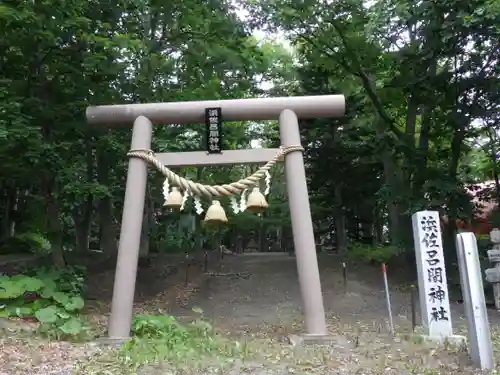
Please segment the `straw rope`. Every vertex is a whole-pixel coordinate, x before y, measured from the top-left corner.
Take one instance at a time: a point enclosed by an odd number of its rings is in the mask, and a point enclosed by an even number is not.
[[[195,195],[199,196],[203,195],[209,197],[216,197],[237,195],[252,186],[256,185],[258,181],[264,177],[266,173],[270,169],[284,156],[292,152],[298,151],[303,152],[304,148],[301,146],[280,146],[279,152],[269,161],[252,175],[238,181],[222,185],[206,185],[186,179],[178,175],[160,162],[155,156],[153,151],[145,149],[136,149],[128,151],[127,156],[141,159],[153,166],[169,180],[174,185],[184,190],[188,190]]]

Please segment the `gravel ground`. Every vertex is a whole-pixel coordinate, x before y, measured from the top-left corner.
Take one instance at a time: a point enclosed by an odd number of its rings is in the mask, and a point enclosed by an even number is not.
[[[302,318],[302,306],[295,257],[272,252],[271,255],[249,255],[225,258],[219,272],[222,276],[213,276],[208,278],[198,292],[190,298],[190,303],[184,308],[177,308],[172,311],[177,316],[189,315],[192,307],[200,307],[216,326],[229,328],[233,331],[259,328],[263,325],[276,324],[280,322],[295,321]],[[373,266],[356,266],[356,269],[349,269],[347,276],[347,284],[345,288],[340,266],[341,262],[335,255],[320,255],[319,260],[321,278],[325,309],[329,317],[349,325],[370,321],[376,331],[388,332],[386,302],[382,276]],[[390,282],[392,310],[395,322],[402,330],[411,330],[411,313],[410,294],[404,286],[394,285]],[[451,303],[454,327],[462,327],[465,323],[463,305]],[[490,323],[497,325],[500,321],[499,313],[490,309]],[[419,318],[417,305],[417,323]]]
[[[387,314],[381,275],[373,268],[359,267],[355,270],[349,270],[347,287],[345,291],[339,261],[335,256],[323,255],[319,258],[325,307],[330,332],[335,340],[328,346],[314,346],[298,349],[291,346],[287,339],[290,334],[303,332],[300,293],[294,256],[274,255],[226,256],[217,270],[218,274],[198,279],[204,281],[199,285],[193,285],[197,276],[193,275],[193,283],[183,288],[175,287],[173,292],[162,293],[161,297],[138,305],[137,310],[169,306],[169,312],[184,318],[192,316],[191,308],[199,307],[218,330],[247,343],[255,353],[250,357],[224,365],[218,364],[201,373],[272,375],[287,374],[395,374],[399,375],[412,374],[432,375],[437,374],[463,375],[482,374],[473,368],[463,347],[438,346],[410,337],[411,325],[409,295],[401,288],[394,286],[391,291],[394,317],[398,332],[397,338],[389,336],[385,318]],[[10,338],[4,334],[0,356],[0,374],[62,375],[71,374],[75,361],[85,361],[97,350],[94,346],[49,342],[37,339]],[[461,305],[452,305],[455,332],[463,332],[465,322]],[[136,373],[147,375],[168,373],[161,365]],[[496,312],[491,312],[490,323],[495,341],[499,319]],[[166,302],[167,296],[172,299],[178,303]],[[179,283],[183,278],[182,273],[177,275]],[[179,293],[183,298],[179,304]]]
[[[391,287],[392,310],[399,335],[394,338],[390,337],[387,321],[387,310],[382,277],[373,267],[361,266],[349,271],[346,289],[340,269],[341,260],[334,256],[321,255],[319,260],[325,308],[327,312],[329,331],[336,338],[329,348],[310,348],[299,355],[295,353],[287,359],[286,355],[278,361],[287,368],[274,373],[295,373],[304,367],[295,363],[301,359],[316,364],[309,369],[315,373],[342,374],[419,374],[435,374],[429,369],[439,369],[440,374],[480,374],[473,367],[463,349],[458,347],[445,348],[422,342],[410,336],[411,328],[411,309],[409,292],[398,286]],[[191,298],[189,307],[200,307],[216,327],[230,334],[238,333],[243,337],[266,337],[277,343],[286,352],[289,348],[286,340],[290,334],[303,332],[301,300],[295,258],[283,254],[277,255],[250,255],[225,259],[220,273],[250,275],[249,279],[233,276],[210,277],[203,288]],[[455,332],[465,334],[465,319],[462,305],[452,304],[452,314]],[[499,322],[498,312],[490,310],[490,323],[495,333]],[[182,308],[174,313],[183,315]],[[263,375],[262,369],[255,374]],[[317,355],[322,358],[318,363]]]

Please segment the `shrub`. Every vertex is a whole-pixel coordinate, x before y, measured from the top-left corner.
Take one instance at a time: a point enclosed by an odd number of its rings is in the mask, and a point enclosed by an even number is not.
[[[5,318],[14,317],[38,321],[40,324],[39,329],[40,333],[53,338],[62,339],[79,339],[87,334],[88,330],[78,315],[84,305],[84,301],[78,292],[78,288],[62,283],[52,274],[41,271],[35,276],[24,275],[8,276],[0,276],[0,316]]]
[[[45,254],[49,252],[51,248],[51,244],[45,237],[38,233],[27,232],[8,238],[4,240],[0,243],[0,254],[4,255],[11,254],[21,254],[32,253]]]
[[[186,232],[167,232],[166,237],[157,242],[157,251],[161,253],[179,253],[192,250],[196,248],[197,238],[194,233]]]
[[[389,263],[402,254],[402,253],[398,248],[394,246],[389,246],[373,247],[363,244],[355,243],[348,249],[348,255],[351,259],[373,264]]]
[[[80,296],[85,295],[86,289],[86,276],[87,274],[85,266],[68,266],[64,268],[56,268],[51,266],[49,267],[44,267],[29,269],[25,272],[29,275],[46,280],[47,279],[53,280],[57,285],[59,291],[73,295],[78,295]]]

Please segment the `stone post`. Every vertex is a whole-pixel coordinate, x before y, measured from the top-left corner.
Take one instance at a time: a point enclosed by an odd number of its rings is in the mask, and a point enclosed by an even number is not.
[[[426,334],[431,337],[441,338],[452,336],[452,323],[450,313],[447,279],[444,259],[439,214],[435,211],[422,211],[415,213],[412,217],[414,243],[416,255],[418,278],[418,285],[422,323],[426,330]]]
[[[425,335],[429,340],[438,341],[449,340],[455,342],[461,342],[464,338],[461,336],[453,335],[447,279],[443,250],[443,246],[439,213],[436,211],[421,211],[413,214],[412,221],[415,251],[416,255],[418,278],[418,290],[419,294],[422,324],[425,330]]]
[[[469,344],[469,353],[474,363],[483,370],[490,370],[494,368],[495,364],[493,353],[493,349],[487,311],[486,306],[478,250],[477,241],[473,233],[469,232],[467,233],[461,233],[456,235],[456,245],[459,265],[462,293],[467,321]]]
[[[492,249],[487,251],[489,261],[493,264],[493,268],[486,269],[485,273],[487,282],[492,283],[494,296],[495,308],[500,311],[500,230],[496,228],[490,232],[490,239],[493,245]]]

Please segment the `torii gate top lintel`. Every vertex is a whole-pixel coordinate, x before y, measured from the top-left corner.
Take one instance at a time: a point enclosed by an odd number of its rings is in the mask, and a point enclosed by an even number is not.
[[[345,100],[344,95],[320,95],[318,96],[305,96],[220,100],[156,103],[91,106],[86,109],[86,116],[89,124],[104,124],[108,125],[119,124],[131,124],[141,115],[145,116],[154,124],[186,124],[203,123],[205,119],[205,108],[221,107],[223,121],[250,121],[277,120],[281,112],[286,109],[293,110],[299,119],[338,117],[343,116],[345,111]]]

